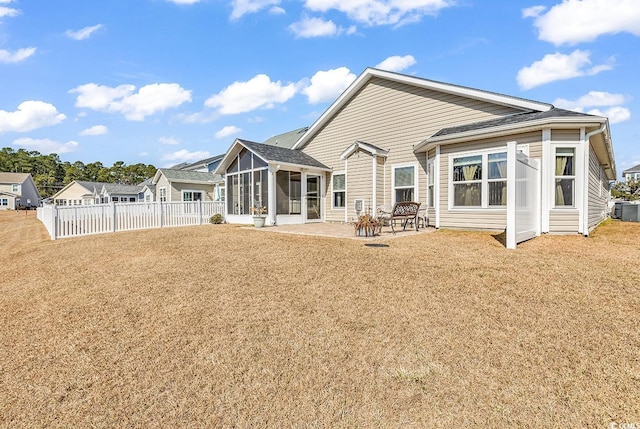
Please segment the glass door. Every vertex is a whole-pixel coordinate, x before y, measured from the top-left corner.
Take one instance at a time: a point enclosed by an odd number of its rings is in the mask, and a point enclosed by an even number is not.
[[[321,195],[320,191],[321,185],[321,180],[320,176],[311,175],[307,175],[306,182],[306,215],[307,221],[321,221]]]

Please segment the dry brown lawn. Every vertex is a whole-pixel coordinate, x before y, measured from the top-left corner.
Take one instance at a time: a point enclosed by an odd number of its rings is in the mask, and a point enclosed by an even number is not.
[[[598,228],[591,238],[576,236],[543,236],[508,251],[489,233],[444,231],[384,241],[389,247],[366,247],[363,241],[277,234],[224,225],[153,230],[51,241],[33,213],[0,212],[0,427],[294,427],[298,428],[383,427],[583,427],[608,428],[611,422],[640,424],[640,224],[612,222]]]

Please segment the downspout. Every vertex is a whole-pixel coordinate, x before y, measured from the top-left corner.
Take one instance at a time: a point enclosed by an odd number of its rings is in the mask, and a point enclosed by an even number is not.
[[[583,183],[583,219],[582,232],[584,237],[589,237],[589,210],[588,212],[589,204],[589,167],[590,145],[590,138],[598,134],[603,133],[606,129],[606,121],[600,128],[585,135],[584,140],[585,143],[583,161],[584,166]]]

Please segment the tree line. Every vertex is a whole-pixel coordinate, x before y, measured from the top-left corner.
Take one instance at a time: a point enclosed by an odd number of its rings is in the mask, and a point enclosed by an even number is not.
[[[28,151],[24,149],[16,150],[6,147],[0,150],[0,172],[15,172],[31,174],[42,198],[50,197],[74,180],[97,182],[128,184],[137,184],[155,175],[156,167],[142,163],[127,165],[121,161],[117,161],[110,167],[105,166],[100,162],[94,162],[86,164],[80,161],[70,162],[62,162],[57,154],[44,155],[36,151]]]

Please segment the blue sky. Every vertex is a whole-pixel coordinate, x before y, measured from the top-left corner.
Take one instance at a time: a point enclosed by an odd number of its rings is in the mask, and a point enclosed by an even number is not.
[[[63,160],[111,163],[121,160],[128,164],[141,162],[162,167],[224,153],[236,137],[257,141],[312,123],[351,82],[368,66],[550,103],[560,107],[609,116],[618,171],[640,163],[640,5],[637,0],[370,0],[237,0],[233,1],[213,0],[0,0],[0,146],[58,153]]]

